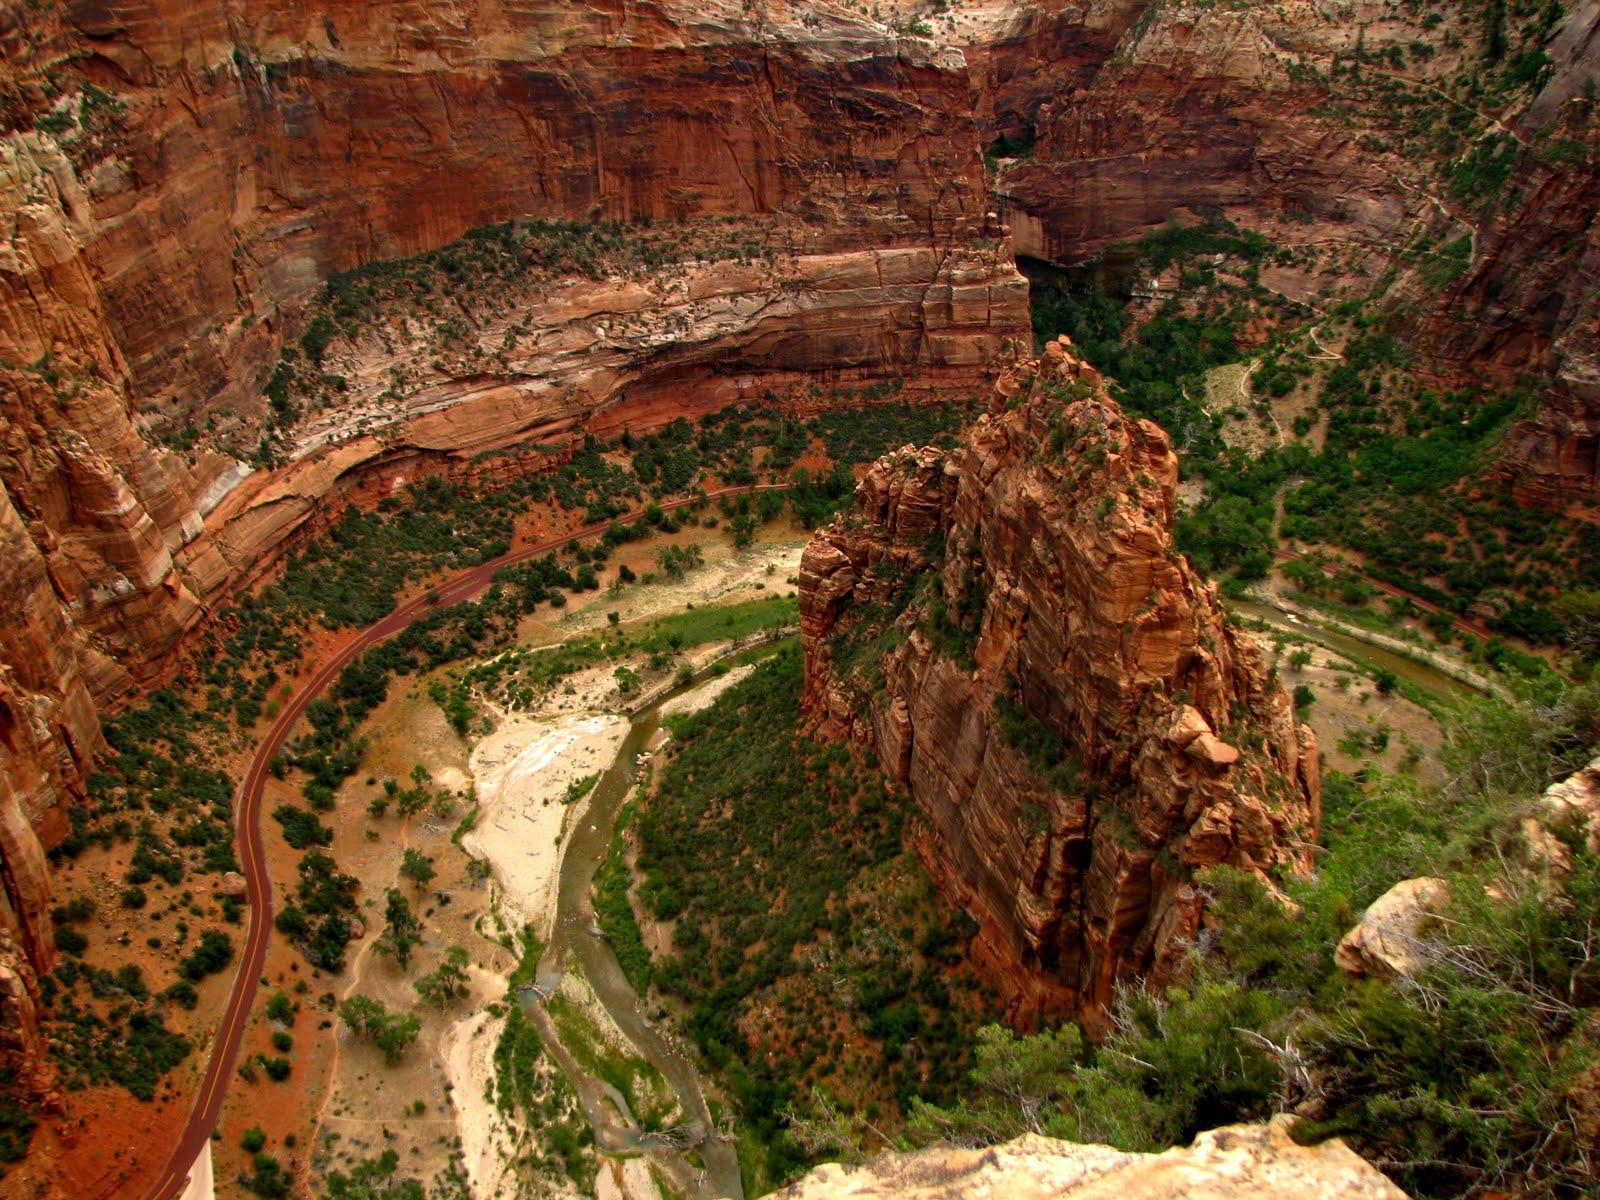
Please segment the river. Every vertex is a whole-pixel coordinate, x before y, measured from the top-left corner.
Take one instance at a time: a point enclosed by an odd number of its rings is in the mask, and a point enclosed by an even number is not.
[[[594,877],[612,847],[618,814],[637,777],[637,761],[659,729],[659,705],[688,689],[675,689],[636,715],[614,761],[592,791],[569,842],[560,867],[556,920],[538,971],[539,989],[549,995],[559,987],[562,976],[575,962],[600,1002],[643,1059],[659,1071],[675,1092],[684,1115],[684,1131],[703,1162],[703,1168],[657,1136],[618,1129],[615,1122],[604,1120],[600,1098],[607,1086],[585,1073],[565,1054],[561,1062],[583,1099],[602,1150],[646,1150],[664,1162],[675,1181],[704,1198],[743,1196],[740,1169],[734,1142],[717,1138],[695,1065],[653,1028],[608,943],[591,932],[597,926],[590,892]]]

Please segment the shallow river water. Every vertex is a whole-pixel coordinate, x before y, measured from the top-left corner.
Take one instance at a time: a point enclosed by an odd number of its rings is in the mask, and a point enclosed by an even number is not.
[[[592,879],[610,851],[620,807],[636,780],[637,761],[659,729],[659,708],[675,691],[636,715],[614,761],[591,792],[561,862],[555,924],[537,973],[540,989],[548,994],[558,988],[562,977],[574,963],[581,970],[603,1007],[642,1057],[659,1071],[676,1093],[684,1115],[685,1131],[704,1164],[702,1169],[652,1135],[618,1131],[614,1123],[600,1120],[600,1106],[591,1100],[603,1086],[591,1079],[574,1081],[585,1098],[600,1146],[608,1150],[645,1149],[678,1163],[673,1173],[703,1196],[742,1199],[741,1175],[734,1143],[717,1139],[695,1065],[650,1025],[640,1001],[622,971],[608,942],[591,931],[596,928],[591,893]]]

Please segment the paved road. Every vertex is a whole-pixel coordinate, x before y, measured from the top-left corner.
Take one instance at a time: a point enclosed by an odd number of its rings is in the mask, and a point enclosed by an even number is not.
[[[1385,581],[1363,574],[1362,579],[1381,592],[1392,597],[1407,600],[1424,611],[1449,616],[1458,631],[1480,637],[1493,637],[1492,632],[1483,622],[1461,617],[1447,609]],[[1319,565],[1314,558],[1294,551],[1280,548],[1273,553],[1279,562],[1298,561]]]
[[[188,1174],[207,1145],[218,1119],[256,994],[273,927],[272,893],[259,819],[261,803],[271,760],[277,755],[310,702],[322,695],[351,661],[366,650],[435,611],[476,597],[489,588],[495,572],[579,540],[603,534],[613,522],[605,521],[515,551],[465,571],[403,605],[337,650],[291,698],[260,742],[236,796],[236,824],[239,855],[248,886],[249,931],[228,1002],[189,1119],[159,1178],[145,1194],[146,1200],[171,1200],[183,1191]],[[787,490],[787,483],[722,488],[708,493],[710,499],[768,490]],[[691,498],[662,503],[664,511],[687,506]],[[642,511],[616,519],[629,524],[642,518]]]

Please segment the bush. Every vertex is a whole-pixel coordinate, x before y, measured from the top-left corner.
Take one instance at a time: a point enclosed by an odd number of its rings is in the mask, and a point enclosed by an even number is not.
[[[64,927],[57,930],[55,936],[56,948],[67,955],[81,955],[88,946],[88,940],[81,932],[69,927]]]
[[[197,982],[208,975],[223,971],[231,961],[234,953],[232,939],[223,931],[207,930],[196,947],[180,964],[179,968],[181,976],[192,982]]]
[[[391,1014],[382,1002],[370,997],[355,995],[340,1003],[339,1010],[340,1017],[355,1036],[371,1041],[383,1052],[386,1062],[390,1065],[397,1063],[420,1033],[420,1020],[414,1015]]]
[[[258,1125],[246,1129],[241,1136],[240,1146],[248,1153],[253,1155],[264,1148],[266,1141],[265,1133]]]

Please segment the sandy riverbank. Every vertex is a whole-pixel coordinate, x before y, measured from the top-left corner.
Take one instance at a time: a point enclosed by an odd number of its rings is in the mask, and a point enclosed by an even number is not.
[[[707,708],[726,691],[740,682],[754,670],[754,664],[748,663],[729,670],[726,674],[712,678],[684,693],[662,704],[659,711],[662,716],[687,715]]]
[[[493,1056],[506,1021],[487,1008],[478,1010],[456,1024],[441,1042],[440,1056],[450,1083],[463,1165],[474,1200],[494,1200],[519,1194],[520,1184],[516,1167],[522,1131],[502,1113],[492,1098],[495,1076]],[[505,979],[492,976],[488,982],[503,991]],[[575,1188],[561,1194],[576,1194]],[[552,1181],[541,1181],[548,1187]]]
[[[614,760],[630,724],[620,714],[576,713],[554,717],[520,714],[507,717],[472,749],[470,764],[482,813],[475,829],[463,838],[463,848],[490,861],[509,923],[531,924],[541,938],[547,937],[553,914],[565,830],[569,815],[580,806],[564,803],[569,784],[605,770]]]

